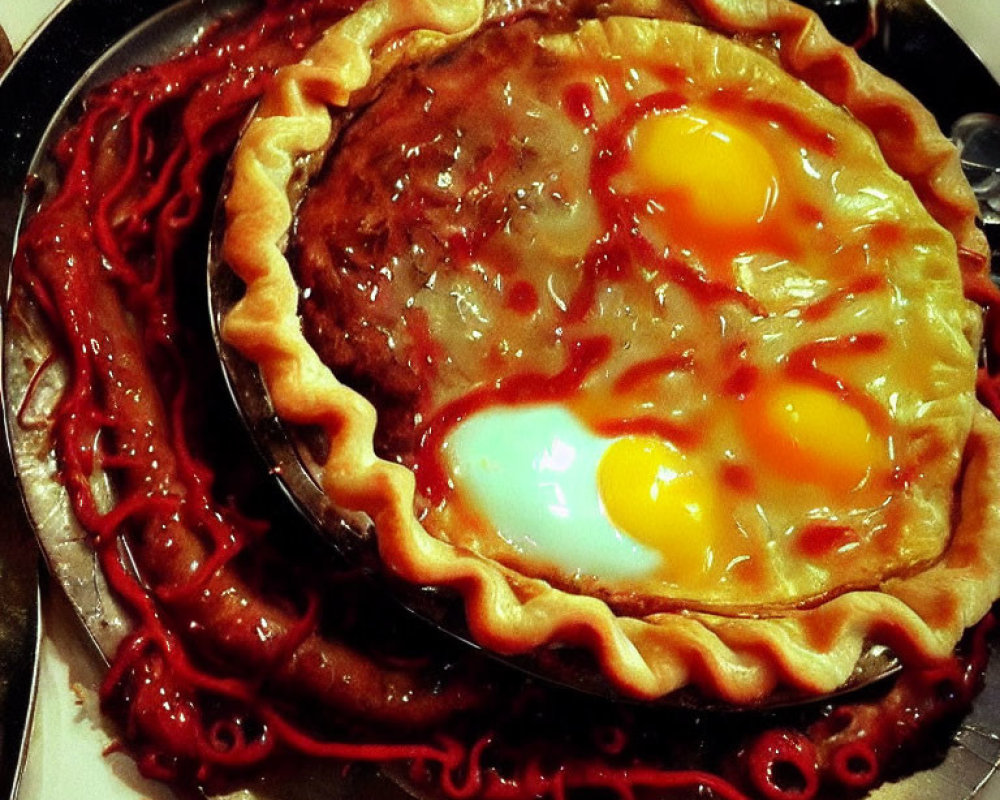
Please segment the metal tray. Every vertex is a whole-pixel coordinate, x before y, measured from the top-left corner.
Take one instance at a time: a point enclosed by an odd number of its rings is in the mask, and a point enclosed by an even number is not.
[[[241,0],[226,0],[209,8],[202,0],[190,0],[171,6],[163,0],[70,0],[20,55],[0,81],[0,138],[6,150],[0,171],[0,263],[6,267],[20,223],[30,201],[24,186],[29,172],[42,168],[44,160],[34,161],[64,114],[70,113],[81,91],[136,63],[160,60],[190,38],[206,20],[233,9]],[[888,0],[880,5],[882,35],[865,47],[864,55],[884,71],[900,79],[934,111],[943,130],[948,130],[957,118],[969,112],[1000,109],[1000,87],[951,29],[922,0]],[[36,433],[12,431],[11,442],[26,502],[51,570],[78,608],[83,622],[101,651],[110,652],[129,623],[100,579],[95,581],[91,552],[72,534],[75,524],[61,489],[52,479],[53,467]],[[1000,779],[992,779],[1000,763],[1000,664],[990,668],[986,689],[960,730],[944,762],[872,793],[871,800],[904,800],[933,797],[945,800],[1000,798]],[[252,788],[253,796],[306,800],[361,796],[390,800],[405,796],[393,781],[363,770],[344,778],[339,769],[320,766],[313,772],[277,775]],[[48,343],[28,324],[15,336],[7,325],[3,347],[7,416],[23,401],[27,379],[23,366],[25,354],[43,354]],[[55,384],[37,394],[42,415],[58,390],[58,375]],[[17,501],[9,489],[1,499],[9,504]]]

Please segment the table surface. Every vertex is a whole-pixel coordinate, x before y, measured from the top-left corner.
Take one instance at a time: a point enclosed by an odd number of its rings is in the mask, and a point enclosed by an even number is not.
[[[64,800],[71,797],[99,797],[108,800],[177,800],[175,795],[162,785],[141,779],[131,759],[122,754],[101,755],[113,741],[113,733],[105,726],[98,711],[95,690],[104,668],[94,655],[65,600],[53,589],[45,593],[43,615],[44,630],[39,671],[39,692],[31,734],[31,744],[19,795],[20,800]],[[951,22],[1000,81],[1000,17],[997,0],[927,0]],[[29,42],[34,31],[66,0],[0,0],[0,25],[6,32],[16,53]],[[995,785],[978,800],[1000,800],[1000,786]]]

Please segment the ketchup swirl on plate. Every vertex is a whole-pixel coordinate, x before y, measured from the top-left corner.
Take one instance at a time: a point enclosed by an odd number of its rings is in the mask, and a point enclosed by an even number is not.
[[[301,3],[274,0],[248,18],[228,21],[164,64],[132,71],[89,95],[79,122],[55,148],[62,181],[23,231],[15,266],[15,303],[34,303],[44,317],[69,377],[50,425],[60,476],[108,581],[133,614],[133,630],[114,657],[102,690],[103,707],[121,723],[123,736],[145,775],[192,784],[218,785],[290,753],[355,762],[408,763],[409,779],[452,798],[500,799],[665,796],[803,798],[865,790],[890,774],[900,749],[915,745],[943,718],[952,718],[971,704],[986,659],[983,624],[955,660],[933,670],[906,673],[882,696],[802,711],[729,720],[570,697],[447,646],[373,598],[371,586],[316,560],[313,552],[282,537],[282,512],[262,513],[252,495],[263,480],[238,444],[217,433],[214,398],[200,396],[210,351],[192,299],[203,278],[203,243],[218,176],[245,117],[279,65],[295,60],[319,32],[352,8],[348,0]],[[118,498],[104,509],[91,483],[101,469],[113,477]],[[522,288],[511,296],[517,313],[530,314],[538,299]],[[598,345],[581,343],[579,369],[586,370]],[[995,378],[983,372],[982,395],[1000,397]],[[587,125],[586,97],[574,96],[580,124]],[[383,640],[396,637],[407,645],[394,649]],[[667,366],[687,363],[679,354]]]

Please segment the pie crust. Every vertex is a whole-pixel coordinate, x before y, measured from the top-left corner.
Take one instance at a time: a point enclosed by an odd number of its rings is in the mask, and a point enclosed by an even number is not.
[[[686,686],[731,703],[761,702],[779,686],[808,694],[832,691],[849,679],[862,651],[872,643],[887,645],[904,660],[925,661],[948,656],[965,629],[982,617],[1000,593],[1000,512],[992,498],[1000,477],[1000,424],[972,399],[971,427],[955,487],[951,539],[941,556],[911,572],[890,577],[879,585],[788,606],[733,609],[694,607],[636,615],[617,614],[604,599],[565,590],[430,535],[414,514],[415,477],[407,467],[376,457],[372,443],[378,414],[364,397],[340,383],[303,336],[299,312],[300,291],[285,253],[295,214],[296,192],[318,168],[336,130],[337,115],[366,103],[382,79],[397,68],[441,55],[479,31],[496,13],[478,0],[373,0],[330,29],[300,63],[281,71],[248,127],[234,156],[222,258],[247,285],[246,295],[224,319],[224,338],[259,367],[279,417],[290,424],[320,427],[329,443],[329,455],[322,467],[323,488],[337,506],[373,522],[382,561],[392,574],[419,585],[452,587],[463,596],[471,634],[483,646],[503,654],[520,654],[545,646],[580,646],[592,652],[608,680],[626,694],[653,699]],[[785,71],[844,108],[872,132],[890,168],[909,182],[929,214],[954,237],[966,295],[974,298],[985,280],[986,244],[975,223],[976,203],[962,176],[955,150],[940,134],[932,117],[907,93],[860,62],[854,52],[836,43],[809,11],[784,0],[627,0],[609,3],[575,3],[575,16],[629,15],[697,24],[752,46],[764,41]],[[971,352],[979,334],[974,320],[961,331]]]

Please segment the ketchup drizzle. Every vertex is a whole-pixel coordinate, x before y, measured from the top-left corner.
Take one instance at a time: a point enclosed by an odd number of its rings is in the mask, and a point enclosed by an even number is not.
[[[571,302],[570,318],[582,318],[584,312],[592,306],[596,281],[609,275],[627,276],[626,265],[633,259],[647,269],[656,269],[662,278],[684,288],[702,305],[732,302],[743,306],[754,315],[763,315],[767,313],[756,300],[730,283],[715,280],[677,256],[657,251],[650,241],[638,233],[641,207],[646,201],[617,191],[613,184],[614,178],[626,168],[630,150],[629,140],[636,125],[643,118],[684,108],[687,104],[686,96],[675,90],[666,90],[638,99],[610,123],[598,129],[595,135],[594,155],[591,165],[591,190],[608,231],[606,239],[599,243],[600,249],[588,257],[583,264],[584,278],[580,289]]]
[[[876,355],[886,349],[888,343],[882,334],[866,333],[818,340],[804,345],[788,354],[785,370],[792,379],[817,386],[838,396],[861,413],[876,432],[884,435],[888,433],[890,422],[887,410],[867,393],[849,385],[842,379],[822,369],[820,362],[823,357],[847,355]]]

